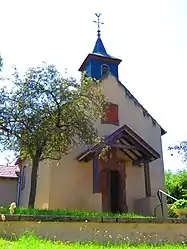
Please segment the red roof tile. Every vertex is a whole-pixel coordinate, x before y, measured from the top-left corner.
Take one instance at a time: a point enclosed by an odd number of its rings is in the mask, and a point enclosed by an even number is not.
[[[16,166],[6,166],[0,165],[0,178],[16,178],[18,177],[16,173],[17,172],[19,172],[19,168]]]

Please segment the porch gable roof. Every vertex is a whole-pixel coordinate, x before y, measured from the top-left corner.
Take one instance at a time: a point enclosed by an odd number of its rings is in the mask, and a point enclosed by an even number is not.
[[[82,161],[89,161],[95,154],[99,154],[104,147],[104,146],[108,145],[108,146],[120,149],[130,160],[135,161],[139,160],[144,159],[148,160],[150,162],[160,158],[160,154],[156,151],[136,133],[128,126],[126,124],[121,127],[106,137],[105,137],[104,141],[93,146],[88,149],[80,155],[78,156],[77,160]]]

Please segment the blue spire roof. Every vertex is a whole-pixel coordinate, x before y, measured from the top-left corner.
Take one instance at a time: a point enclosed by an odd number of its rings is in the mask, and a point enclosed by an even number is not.
[[[116,58],[111,56],[107,53],[103,43],[101,39],[100,29],[99,31],[98,29],[97,34],[97,38],[92,54],[95,55],[99,56],[106,57],[113,59],[118,59]]]
[[[99,35],[96,41],[95,46],[92,53],[102,54],[103,55],[108,56],[108,55],[101,39]]]

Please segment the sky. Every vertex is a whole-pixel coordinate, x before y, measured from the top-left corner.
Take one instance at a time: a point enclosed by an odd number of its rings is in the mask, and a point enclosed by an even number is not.
[[[9,76],[12,71],[12,65],[16,65],[21,74],[29,67],[37,65],[44,61],[55,64],[63,74],[67,69],[67,74],[77,78],[81,77],[78,69],[87,55],[92,51],[96,40],[97,26],[93,21],[95,12],[102,12],[101,21],[105,23],[101,28],[101,36],[108,53],[123,60],[119,67],[119,79],[168,133],[162,137],[165,168],[175,170],[186,167],[179,158],[171,156],[167,148],[179,141],[187,139],[186,97],[187,83],[187,0],[117,0],[113,1],[99,0],[90,1],[82,0],[62,0],[0,0],[0,51],[4,61],[3,76]],[[5,154],[0,156],[0,164],[6,163]]]

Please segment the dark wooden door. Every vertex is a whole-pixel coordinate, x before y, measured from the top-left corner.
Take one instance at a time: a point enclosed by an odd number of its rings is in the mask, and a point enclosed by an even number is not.
[[[109,199],[110,193],[110,170],[108,169],[103,169],[100,174],[101,174],[101,184],[102,200],[102,208],[104,212],[109,212],[110,210],[110,197]]]
[[[111,212],[117,213],[115,212],[120,212],[122,211],[120,205],[122,201],[123,197],[121,191],[121,182],[120,175],[119,171],[115,170],[111,170],[110,173],[110,206]]]
[[[127,212],[128,210],[126,203],[126,169],[124,161],[117,161],[115,155],[113,155],[112,159],[108,160],[107,162],[101,161],[100,178],[100,190],[102,194],[102,210],[105,212]]]

